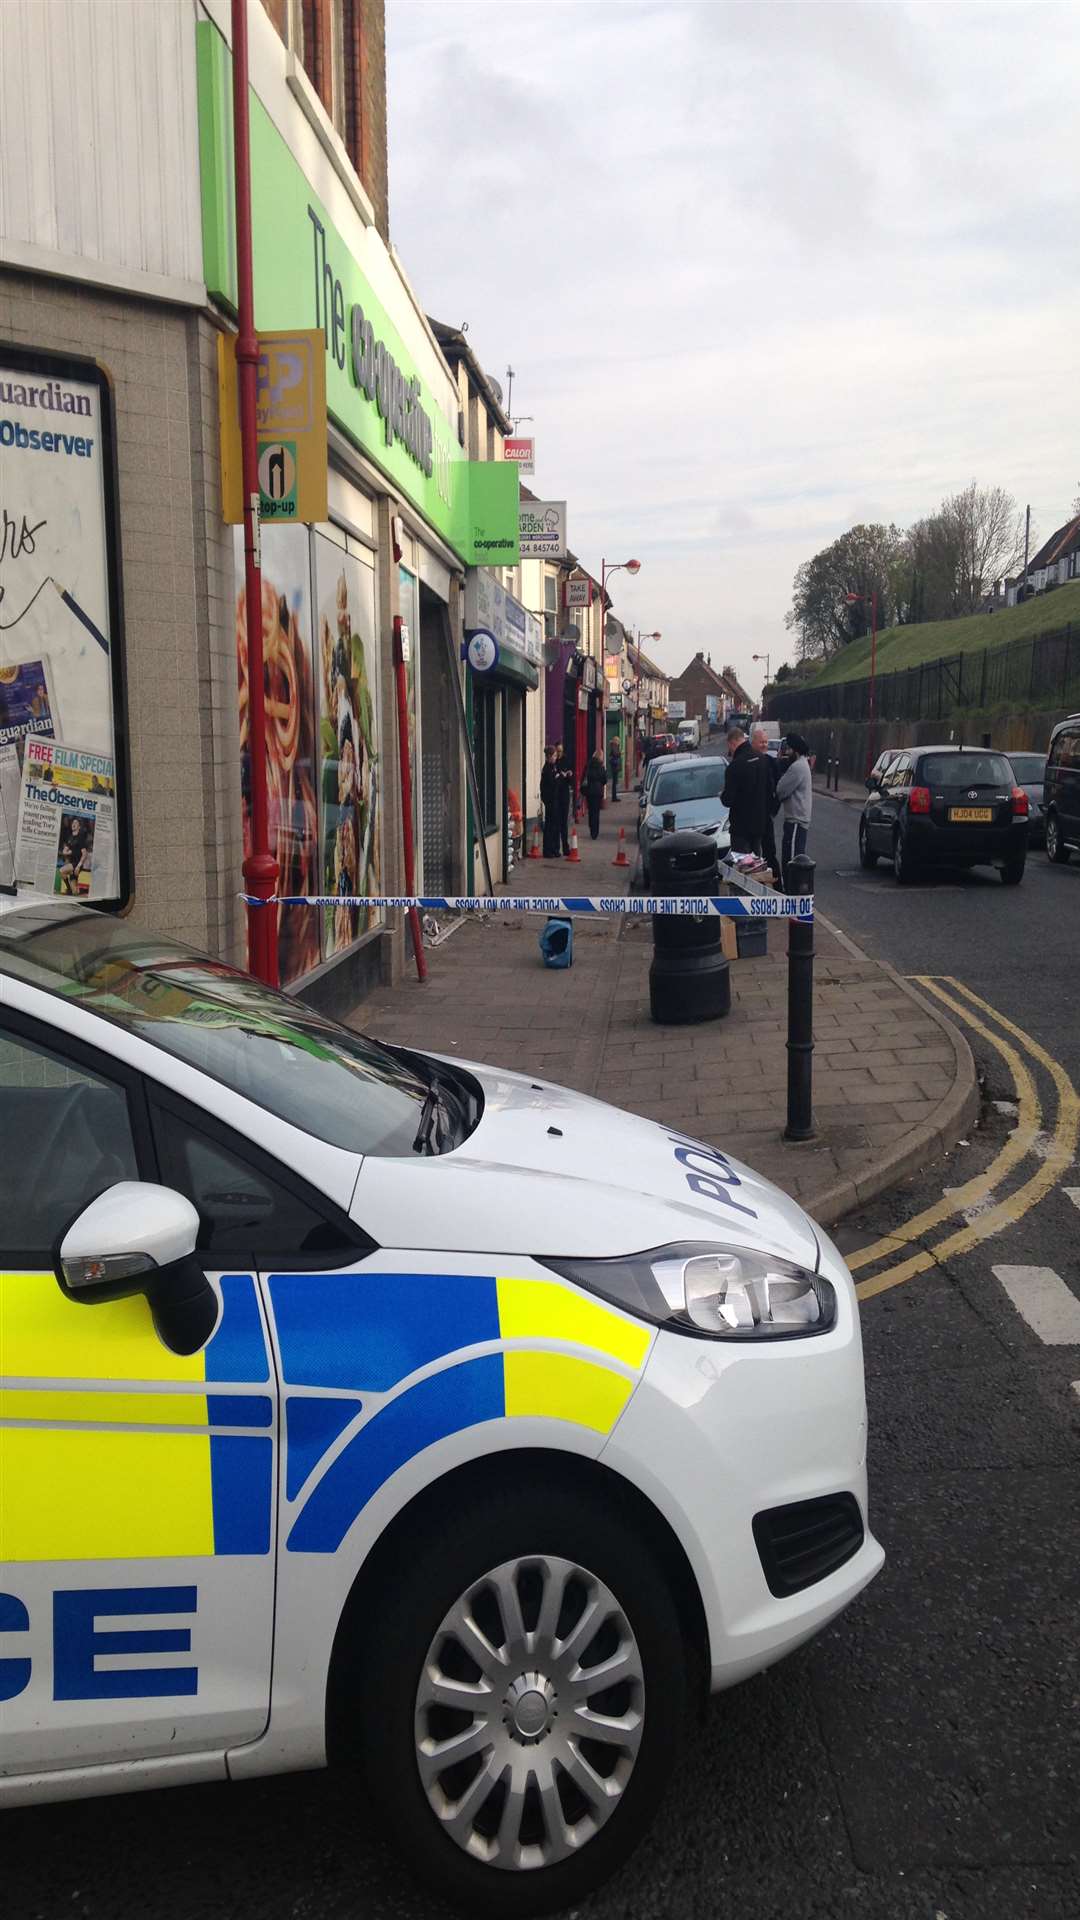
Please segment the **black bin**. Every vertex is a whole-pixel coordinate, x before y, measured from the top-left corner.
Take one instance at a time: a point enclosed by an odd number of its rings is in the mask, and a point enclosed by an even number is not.
[[[726,1015],[730,1011],[731,993],[728,960],[723,956],[721,921],[717,915],[653,916],[654,954],[650,969],[650,1007],[653,1020],[664,1024],[694,1023]],[[669,896],[714,895],[720,890],[715,843],[702,834],[686,830],[667,833],[650,849],[649,864],[653,894]]]

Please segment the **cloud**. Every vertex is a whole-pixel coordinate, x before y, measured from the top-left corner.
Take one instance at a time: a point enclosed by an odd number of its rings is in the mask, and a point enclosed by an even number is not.
[[[1009,487],[1047,529],[1064,519],[1076,485],[1077,395],[1074,336],[1080,266],[1072,239],[1078,173],[1072,77],[1080,50],[1080,13],[1068,6],[728,5],[571,0],[389,0],[391,219],[395,243],[430,312],[470,326],[470,343],[497,378],[515,366],[514,405],[535,417],[538,492],[568,499],[570,540],[588,564],[639,553],[641,575],[617,577],[617,611],[665,634],[656,652],[674,669],[700,646],[713,646],[755,684],[751,653],[788,648],[783,622],[795,566],[859,517],[910,522],[972,476]]]

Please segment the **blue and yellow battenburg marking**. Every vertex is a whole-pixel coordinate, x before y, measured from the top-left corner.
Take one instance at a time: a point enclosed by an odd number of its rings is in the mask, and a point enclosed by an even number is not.
[[[268,1553],[272,1533],[273,1421],[269,1360],[254,1280],[250,1275],[226,1275],[221,1282],[223,1310],[211,1342],[196,1356],[173,1356],[156,1336],[146,1301],[140,1297],[88,1306],[67,1301],[50,1272],[3,1273],[0,1285],[0,1561],[105,1560]]]
[[[470,1426],[506,1418],[535,1417],[573,1422],[603,1436],[610,1434],[637,1383],[653,1337],[648,1328],[558,1282],[487,1276],[364,1272],[270,1276],[269,1286],[285,1388],[286,1498],[294,1501],[316,1474],[321,1458],[363,1409],[365,1393],[383,1395],[424,1368],[434,1369],[377,1408],[313,1482],[286,1537],[289,1551],[335,1552],[366,1503],[395,1471],[427,1447]]]

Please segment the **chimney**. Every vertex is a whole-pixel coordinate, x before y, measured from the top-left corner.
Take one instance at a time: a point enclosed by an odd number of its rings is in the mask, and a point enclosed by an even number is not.
[[[706,663],[711,670],[711,651],[707,657],[707,661]]]
[[[702,649],[697,652],[696,658],[699,660],[704,660],[704,653]]]

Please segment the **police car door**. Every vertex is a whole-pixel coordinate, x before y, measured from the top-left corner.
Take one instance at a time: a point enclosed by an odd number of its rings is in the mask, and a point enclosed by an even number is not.
[[[53,1269],[57,1241],[86,1204],[120,1180],[165,1180],[150,1131],[146,1091],[138,1076],[50,1028],[10,1012],[0,1016],[0,1111],[3,1117],[0,1229],[0,1776],[169,1758],[197,1773],[201,1755],[224,1771],[224,1749],[255,1739],[267,1724],[272,1653],[276,1398],[258,1290],[249,1263],[207,1257],[206,1272],[221,1301],[217,1324],[201,1351],[179,1355],[159,1338],[145,1297],[78,1302],[62,1293]]]

